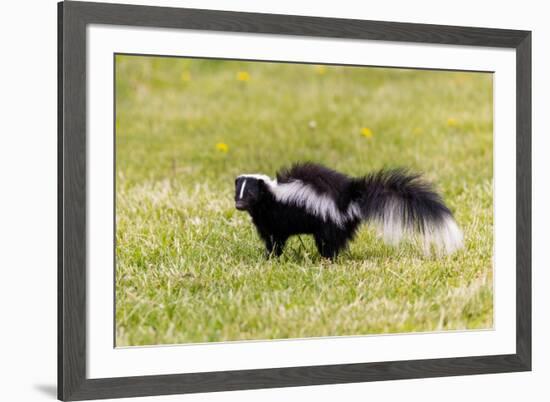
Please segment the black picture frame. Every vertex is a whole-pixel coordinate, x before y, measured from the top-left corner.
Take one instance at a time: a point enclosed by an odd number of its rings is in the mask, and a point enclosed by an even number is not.
[[[58,398],[62,400],[78,400],[298,386],[525,371],[531,370],[531,84],[531,32],[527,31],[297,16],[81,2],[60,2],[58,6]],[[86,125],[86,27],[90,24],[101,24],[303,36],[494,47],[516,49],[516,165],[516,217],[516,354],[366,363],[329,365],[113,378],[87,379],[86,374],[86,190],[87,186]]]

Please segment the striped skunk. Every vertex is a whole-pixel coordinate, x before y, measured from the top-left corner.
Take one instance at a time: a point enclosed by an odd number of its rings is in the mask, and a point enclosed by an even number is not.
[[[384,240],[389,244],[396,245],[405,237],[419,236],[422,241],[425,254],[430,254],[434,248],[437,254],[450,254],[462,246],[462,234],[455,221],[451,212],[429,183],[423,181],[419,174],[412,174],[404,169],[382,170],[363,177],[351,177],[314,163],[301,163],[279,171],[275,180],[261,174],[243,174],[236,178],[235,208],[249,213],[260,237],[264,241],[268,255],[281,256],[287,238],[293,235],[312,234],[319,252],[323,257],[334,259],[354,237],[360,224],[364,222],[375,224]]]

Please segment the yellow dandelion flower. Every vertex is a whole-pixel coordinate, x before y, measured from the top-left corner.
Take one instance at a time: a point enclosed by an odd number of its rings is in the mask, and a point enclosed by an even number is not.
[[[221,152],[226,153],[228,152],[229,148],[227,144],[222,142],[220,142],[216,144],[216,149]]]
[[[373,133],[371,129],[366,127],[363,127],[361,130],[361,135],[365,137],[365,138],[369,138],[369,139],[373,137]]]
[[[448,118],[447,121],[447,126],[451,127],[455,127],[458,126],[458,121],[454,118]]]
[[[414,127],[413,134],[418,135],[422,134],[423,131],[422,128],[416,127],[415,129]]]
[[[250,80],[250,75],[248,72],[244,71],[239,71],[237,75],[237,80],[245,82]]]
[[[183,82],[187,82],[191,81],[191,73],[188,71],[183,71],[180,77]]]
[[[315,70],[317,74],[322,75],[324,75],[326,72],[326,67],[322,65],[317,65],[319,66],[315,66]]]

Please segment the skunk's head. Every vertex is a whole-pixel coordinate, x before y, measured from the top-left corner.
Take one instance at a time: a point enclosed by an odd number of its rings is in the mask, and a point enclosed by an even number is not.
[[[267,187],[271,181],[269,177],[261,175],[239,175],[235,181],[235,207],[239,210],[249,210],[261,200],[266,191],[268,191]]]

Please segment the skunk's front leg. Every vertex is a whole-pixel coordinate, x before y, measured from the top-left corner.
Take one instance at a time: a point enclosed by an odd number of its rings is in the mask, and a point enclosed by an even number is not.
[[[258,234],[265,244],[267,257],[275,256],[277,257],[281,255],[283,251],[288,235],[279,233],[274,233],[274,225],[270,224],[257,215],[253,217],[253,221],[256,227]]]
[[[264,239],[266,247],[267,257],[275,256],[278,257],[282,254],[285,244],[287,239],[282,237],[273,235],[274,234],[268,234]]]

